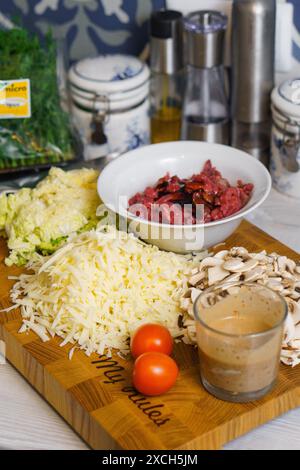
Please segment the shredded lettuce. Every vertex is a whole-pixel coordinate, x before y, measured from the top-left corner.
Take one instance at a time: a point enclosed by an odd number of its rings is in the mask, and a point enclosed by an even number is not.
[[[7,265],[15,264],[22,267],[29,261],[36,261],[42,256],[51,254],[63,245],[71,235],[95,228],[100,219],[96,215],[96,210],[100,202],[96,188],[98,172],[92,169],[73,170],[66,172],[61,169],[53,167],[49,172],[48,176],[37,185],[35,189],[24,188],[15,193],[8,195],[4,193],[0,195],[0,232],[7,237],[7,241],[10,252],[9,257],[5,259]]]

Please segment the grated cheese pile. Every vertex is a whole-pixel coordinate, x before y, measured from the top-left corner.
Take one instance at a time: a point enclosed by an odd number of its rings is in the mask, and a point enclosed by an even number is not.
[[[180,307],[180,294],[190,271],[199,261],[199,256],[193,260],[185,256],[161,251],[156,247],[146,244],[134,237],[111,226],[102,226],[98,225],[97,229],[74,236],[69,242],[48,258],[31,264],[32,274],[27,273],[19,276],[11,292],[11,298],[14,304],[11,308],[21,307],[23,322],[20,332],[32,329],[44,342],[56,334],[63,338],[61,345],[72,343],[71,355],[76,347],[85,351],[88,356],[93,352],[109,354],[114,347],[124,353],[128,352],[128,338],[138,325],[144,322],[156,322],[167,326],[174,338],[184,333],[178,321],[180,315],[186,315]]]

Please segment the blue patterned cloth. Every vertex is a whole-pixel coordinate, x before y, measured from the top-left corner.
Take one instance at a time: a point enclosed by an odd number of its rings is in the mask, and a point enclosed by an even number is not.
[[[127,53],[138,55],[143,51],[148,39],[148,20],[152,10],[165,7],[165,0],[0,0],[0,12],[13,17],[19,17],[25,27],[42,35],[51,27],[56,37],[61,38],[66,38],[69,51],[70,60],[75,60],[98,53]],[[294,33],[293,50],[294,56],[300,61],[300,0],[287,0],[294,4],[294,21],[298,31]]]
[[[293,54],[297,59],[300,63],[300,0],[287,0],[291,3],[293,3],[294,7],[294,23],[298,31],[298,33],[294,34],[293,49]]]
[[[0,12],[10,17],[20,18],[23,25],[30,30],[42,35],[51,27],[56,38],[66,38],[69,51],[70,60],[74,60],[99,53],[127,53],[137,55],[143,51],[148,39],[148,21],[152,10],[165,7],[165,0],[8,0],[0,0]]]

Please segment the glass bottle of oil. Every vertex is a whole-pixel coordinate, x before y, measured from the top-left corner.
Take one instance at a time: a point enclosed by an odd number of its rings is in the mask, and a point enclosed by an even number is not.
[[[151,82],[150,86],[151,100],[151,139],[152,143],[180,140],[182,99],[184,84],[183,55],[183,36],[182,13],[172,10],[160,10],[152,14],[150,23],[151,27],[150,52]]]

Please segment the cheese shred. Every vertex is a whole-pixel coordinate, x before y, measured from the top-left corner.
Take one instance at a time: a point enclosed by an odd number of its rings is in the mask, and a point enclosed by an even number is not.
[[[112,349],[116,349],[125,355],[129,349],[129,337],[140,324],[150,322],[160,323],[169,329],[173,337],[177,338],[184,333],[178,316],[188,316],[180,307],[180,294],[186,286],[188,276],[201,257],[189,257],[161,251],[156,247],[146,244],[130,234],[118,231],[114,227],[99,225],[96,229],[73,237],[70,241],[51,256],[30,264],[31,274],[21,274],[11,290],[11,298],[15,307],[20,307],[23,320],[21,332],[32,330],[45,342],[56,334],[63,339],[62,345],[69,343],[85,351],[88,356],[93,352],[111,354]],[[70,357],[75,349],[71,349]]]

